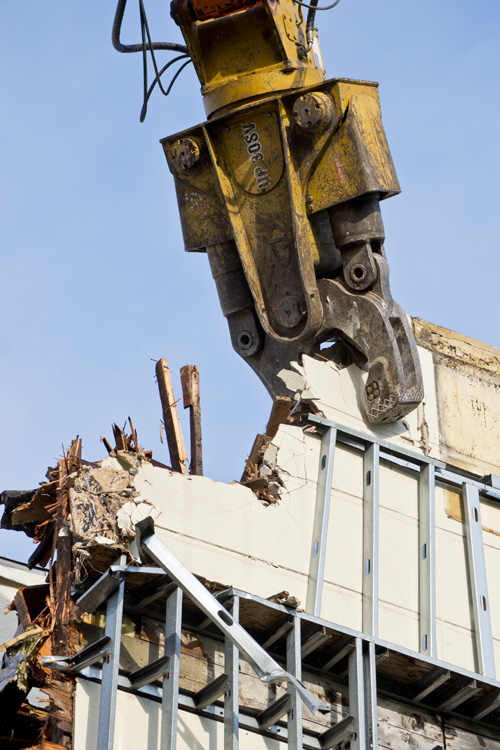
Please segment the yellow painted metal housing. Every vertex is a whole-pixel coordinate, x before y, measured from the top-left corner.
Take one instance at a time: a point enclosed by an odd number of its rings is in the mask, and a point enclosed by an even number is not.
[[[334,79],[319,86],[299,91],[278,93],[213,117],[206,123],[162,141],[168,163],[175,180],[186,250],[196,252],[234,239],[263,329],[277,339],[297,340],[312,336],[321,323],[322,313],[316,277],[330,268],[335,261],[330,256],[334,249],[324,240],[323,223],[328,221],[328,210],[341,203],[369,194],[384,198],[399,192],[400,188],[381,121],[377,84],[360,81]],[[318,127],[305,128],[297,124],[296,105],[309,92],[319,101],[329,102],[328,115]],[[280,298],[292,298],[300,301],[303,312],[294,326],[284,325],[273,304],[278,294]]]
[[[174,16],[181,29],[201,83],[206,112],[209,117],[216,111],[243,101],[248,101],[277,92],[322,84],[326,78],[317,39],[311,50],[306,55],[303,51],[306,47],[306,23],[301,6],[290,0],[265,0],[253,7],[206,20],[198,20],[193,12],[193,3],[186,0],[178,0]]]

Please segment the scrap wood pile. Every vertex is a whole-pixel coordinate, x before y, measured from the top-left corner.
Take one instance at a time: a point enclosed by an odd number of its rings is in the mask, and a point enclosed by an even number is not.
[[[19,623],[18,634],[0,646],[4,654],[0,668],[0,748],[10,737],[16,737],[16,747],[64,748],[72,746],[73,702],[74,681],[60,672],[47,670],[42,664],[42,656],[73,654],[80,646],[77,612],[71,594],[73,585],[88,577],[97,578],[121,552],[126,552],[133,532],[133,516],[146,503],[138,498],[132,479],[140,464],[152,460],[150,452],[143,451],[138,442],[136,430],[129,419],[130,432],[113,424],[114,447],[104,438],[104,444],[110,456],[105,463],[88,463],[81,458],[81,440],[76,438],[54,468],[49,468],[44,482],[35,490],[20,492],[2,492],[0,501],[5,507],[1,528],[23,531],[38,544],[29,561],[29,568],[48,565],[47,578],[44,584],[19,589],[9,609],[17,612]],[[33,687],[42,689],[42,701],[28,699]]]
[[[3,493],[0,500],[7,506],[2,521],[2,528],[23,529],[39,544],[30,559],[30,567],[50,562],[46,584],[19,589],[11,606],[17,613],[21,632],[1,647],[5,650],[0,676],[0,689],[2,704],[0,723],[0,738],[15,736],[20,747],[36,746],[46,738],[56,747],[69,747],[72,729],[72,683],[63,675],[51,672],[43,667],[41,661],[43,656],[73,649],[73,606],[70,595],[72,560],[70,540],[63,530],[67,528],[69,512],[69,492],[72,477],[81,467],[81,441],[77,438],[54,468],[49,469],[46,482],[36,490],[25,493]],[[27,699],[30,689],[43,686],[45,707],[33,706]],[[53,561],[57,550],[57,562]]]

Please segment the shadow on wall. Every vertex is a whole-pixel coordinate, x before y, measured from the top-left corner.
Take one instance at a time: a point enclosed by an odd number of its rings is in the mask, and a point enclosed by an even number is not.
[[[6,585],[5,582],[0,579],[0,646],[15,635],[18,625],[18,620],[16,612],[6,612],[14,597],[16,590],[14,587]],[[0,657],[3,653],[0,647]]]

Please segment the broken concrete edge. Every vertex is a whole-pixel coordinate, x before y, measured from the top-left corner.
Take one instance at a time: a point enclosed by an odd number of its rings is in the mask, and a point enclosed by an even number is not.
[[[368,424],[363,416],[362,397],[367,375],[355,363],[343,364],[336,360],[334,351],[329,357],[320,355],[310,356],[303,354],[300,361],[291,361],[290,366],[277,373],[287,392],[294,394],[292,398],[278,398],[274,401],[270,419],[265,434],[258,434],[247,459],[245,469],[240,481],[243,485],[252,489],[261,501],[268,504],[277,502],[286,490],[283,469],[279,467],[277,457],[282,435],[277,435],[284,425],[299,425],[303,416],[313,414],[338,423],[343,423],[374,436],[408,445],[425,455],[430,455],[432,447],[429,441],[429,426],[426,419],[425,403],[406,418],[394,423],[379,425]],[[300,427],[313,432],[313,427]]]
[[[295,401],[287,396],[279,396],[274,399],[265,434],[257,434],[248,457],[245,462],[245,467],[240,481],[242,485],[252,490],[260,501],[267,505],[278,502],[284,487],[284,483],[277,462],[279,444],[277,436],[282,426],[299,424],[302,416],[311,412],[317,413],[315,406],[301,399],[301,393],[300,388],[297,392]],[[284,383],[287,377],[283,377]]]
[[[133,533],[133,523],[152,511],[152,504],[143,502],[133,486],[133,478],[143,463],[151,462],[151,456],[140,447],[130,419],[131,434],[114,425],[115,445],[107,458],[97,464],[84,461],[81,456],[81,442],[77,437],[55,468],[49,468],[46,477],[48,481],[35,490],[2,493],[0,500],[5,506],[1,527],[26,532],[38,545],[30,560],[28,568],[49,564],[46,584],[19,588],[10,607],[18,613],[19,626],[17,634],[5,643],[0,670],[0,692],[2,696],[2,708],[7,707],[0,722],[0,736],[5,734],[3,723],[9,722],[9,732],[13,732],[20,720],[27,733],[23,747],[34,746],[41,741],[43,746],[72,747],[74,681],[65,675],[51,672],[42,666],[42,656],[70,655],[80,648],[76,609],[72,597],[72,587],[75,582],[104,570],[121,552],[126,551]],[[30,705],[29,694],[34,687],[44,689],[48,701],[44,708]]]

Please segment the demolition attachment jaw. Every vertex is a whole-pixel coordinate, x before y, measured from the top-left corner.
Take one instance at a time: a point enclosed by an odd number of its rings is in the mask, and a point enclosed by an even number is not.
[[[186,250],[207,252],[234,349],[250,364],[273,396],[290,395],[277,374],[304,354],[314,355],[327,340],[342,340],[358,365],[369,371],[362,401],[367,421],[374,423],[397,421],[417,406],[423,397],[422,377],[414,337],[404,312],[391,297],[379,202],[401,191],[381,121],[377,84],[343,79],[326,80],[314,21],[318,3],[307,4],[307,18],[299,1],[278,0],[171,0],[171,14],[183,34],[185,45],[151,42],[141,1],[142,45],[122,45],[119,33],[126,0],[119,0],[113,30],[113,45],[122,52],[174,50],[182,53],[159,72],[145,100],[173,61],[190,57],[199,78],[208,122],[162,141],[169,168],[174,176]]]
[[[226,112],[193,129],[162,141],[169,166],[175,179],[185,244],[188,251],[206,250],[234,348],[258,374],[272,396],[290,395],[277,374],[305,354],[314,355],[325,341],[341,339],[358,365],[368,371],[362,406],[369,423],[394,422],[412,411],[423,398],[422,378],[415,341],[405,313],[392,298],[384,246],[385,235],[379,201],[400,191],[381,121],[376,85],[364,82],[332,80],[307,92],[285,92]]]
[[[342,276],[335,279],[319,279],[318,285],[324,313],[321,330],[331,330],[354,350],[354,354],[369,370],[363,394],[363,406],[369,423],[395,422],[410,412],[423,400],[422,374],[414,336],[404,311],[392,298],[389,282],[389,270],[384,250],[385,235],[378,198],[369,196],[342,204],[329,210],[333,236],[342,256]]]
[[[363,405],[368,422],[376,424],[396,421],[404,417],[420,403],[423,397],[422,375],[413,334],[403,310],[392,298],[388,289],[388,266],[384,257],[375,255],[373,260],[380,276],[373,289],[365,294],[354,294],[341,280],[321,279],[318,285],[325,312],[323,325],[335,333],[354,350],[356,356],[365,361],[368,373],[363,394]],[[386,293],[382,297],[379,288],[386,283]]]
[[[422,377],[414,337],[403,310],[392,299],[384,247],[384,231],[379,202],[401,191],[382,124],[377,84],[341,79],[326,81],[313,19],[304,17],[301,5],[291,0],[176,0],[171,7],[200,79],[208,122],[162,141],[169,168],[174,176],[186,250],[207,252],[223,311],[229,325],[233,347],[258,374],[272,396],[290,395],[277,374],[304,354],[314,355],[325,341],[340,339],[348,348],[357,364],[368,371],[362,403],[367,421],[374,423],[397,421],[416,407],[423,397]]]

